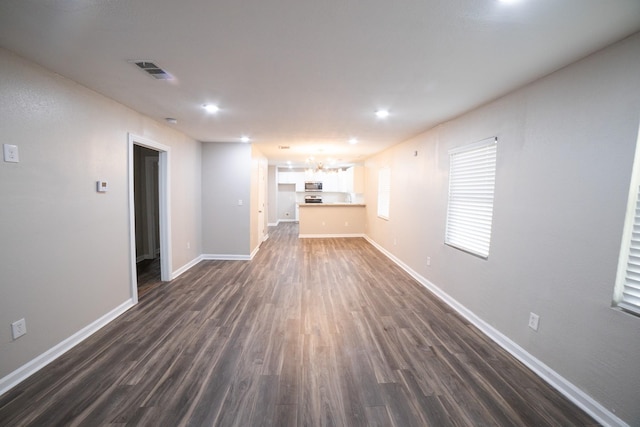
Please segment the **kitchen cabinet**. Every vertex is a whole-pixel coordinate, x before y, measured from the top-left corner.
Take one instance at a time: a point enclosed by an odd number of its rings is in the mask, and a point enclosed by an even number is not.
[[[344,170],[340,169],[338,171],[324,172],[309,172],[296,170],[278,169],[278,183],[283,184],[295,184],[295,192],[305,192],[304,181],[318,181],[323,183],[323,192],[364,193],[364,166],[354,166]]]
[[[299,237],[358,237],[364,235],[365,231],[366,212],[364,204],[333,203],[323,204],[299,204]]]
[[[283,184],[295,184],[295,191],[304,191],[305,171],[294,171],[278,169],[278,183]]]
[[[340,187],[339,176],[339,172],[329,172],[327,173],[323,173],[321,178],[323,185],[323,191],[332,192],[337,192],[341,191]]]
[[[292,172],[279,169],[278,172],[278,183],[283,184],[294,184]]]

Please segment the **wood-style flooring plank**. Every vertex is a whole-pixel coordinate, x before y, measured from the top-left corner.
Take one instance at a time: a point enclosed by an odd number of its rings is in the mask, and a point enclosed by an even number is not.
[[[0,426],[324,426],[592,426],[598,424],[443,303],[362,238],[298,239],[296,223],[287,223],[269,229],[270,236],[252,261],[203,261],[173,281],[155,286],[142,297],[139,304],[0,398]]]

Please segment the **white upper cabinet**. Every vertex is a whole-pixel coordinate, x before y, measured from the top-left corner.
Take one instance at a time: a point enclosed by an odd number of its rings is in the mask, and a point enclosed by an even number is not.
[[[323,173],[321,180],[323,184],[323,191],[330,192],[340,192],[339,173],[337,172],[330,172],[328,173]]]
[[[341,169],[336,172],[317,172],[301,171],[282,169],[278,169],[278,183],[283,184],[295,184],[295,191],[300,192],[305,192],[304,181],[317,181],[323,183],[323,191],[328,192],[339,192],[364,193],[364,166],[354,166],[343,170]]]
[[[283,184],[292,184],[294,183],[292,173],[293,172],[281,170],[279,168],[278,173],[278,180],[277,178],[278,183]]]
[[[283,184],[295,184],[295,191],[304,191],[305,173],[304,171],[294,171],[278,169],[278,183]]]

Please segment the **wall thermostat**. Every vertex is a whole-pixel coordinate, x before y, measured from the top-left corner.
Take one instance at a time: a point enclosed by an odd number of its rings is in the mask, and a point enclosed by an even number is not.
[[[97,192],[103,193],[107,192],[108,188],[108,182],[106,181],[97,181],[96,186]]]

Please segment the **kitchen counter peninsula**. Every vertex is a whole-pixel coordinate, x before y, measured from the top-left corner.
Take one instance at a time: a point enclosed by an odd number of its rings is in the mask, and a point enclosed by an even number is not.
[[[299,203],[299,238],[338,237],[360,237],[364,236],[365,230],[365,211],[366,205],[359,203]]]

